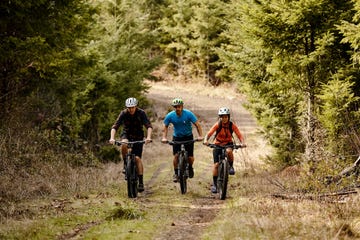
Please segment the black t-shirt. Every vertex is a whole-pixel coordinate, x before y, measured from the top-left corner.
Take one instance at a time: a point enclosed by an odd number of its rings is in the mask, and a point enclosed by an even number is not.
[[[125,137],[130,140],[142,140],[144,137],[144,132],[143,127],[148,128],[152,128],[152,126],[144,110],[137,108],[134,114],[132,116],[126,108],[122,111],[121,111],[117,119],[113,125],[112,128],[118,130],[118,129],[122,124],[123,126],[123,130],[121,134],[121,136]]]

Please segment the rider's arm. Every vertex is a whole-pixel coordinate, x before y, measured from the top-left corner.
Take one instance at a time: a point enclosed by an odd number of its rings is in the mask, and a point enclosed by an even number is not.
[[[145,112],[146,111],[141,111],[142,113],[142,121],[144,126],[145,126],[147,133],[147,134],[146,138],[145,143],[148,143],[152,141],[151,139],[152,133],[153,128],[151,123]]]
[[[198,135],[198,140],[201,140],[199,141],[203,140],[203,136],[202,138],[203,135],[201,125],[200,126],[199,121],[197,121],[193,124],[195,125],[199,136]]]
[[[240,141],[242,145],[243,143],[244,145],[244,138],[239,129],[237,126],[238,125],[233,124],[233,130]]]
[[[147,142],[145,143],[151,142],[152,129],[153,131],[152,127],[148,127],[150,128],[147,128],[147,137],[145,141]]]
[[[112,144],[116,143],[115,142],[115,136],[117,131],[121,124],[123,124],[124,115],[124,111],[121,111],[112,127],[111,126],[110,138],[109,142]]]
[[[168,126],[167,127],[164,123],[163,132],[162,130],[163,133],[162,138],[162,142],[166,142],[167,140]]]
[[[203,143],[206,145],[210,143],[208,142],[211,137],[214,133],[218,127],[218,123],[215,123],[208,132],[205,136],[204,139]]]
[[[112,128],[110,134],[110,138],[109,142],[112,144],[116,143],[115,142],[116,129]]]

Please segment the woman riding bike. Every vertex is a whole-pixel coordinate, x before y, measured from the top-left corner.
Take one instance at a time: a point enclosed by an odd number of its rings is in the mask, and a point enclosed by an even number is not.
[[[236,124],[230,121],[230,109],[226,107],[223,107],[218,110],[219,121],[215,123],[204,137],[204,144],[209,146],[209,140],[212,135],[216,132],[214,139],[214,144],[222,146],[233,145],[233,131],[241,143],[241,144],[245,146],[243,137],[241,133]],[[217,179],[218,169],[219,155],[221,155],[221,149],[215,148],[213,150],[213,159],[214,163],[213,168],[213,185],[211,188],[211,193],[217,193]],[[226,149],[230,166],[229,174],[234,176],[235,172],[233,165],[234,157],[233,152],[233,148],[230,147]]]

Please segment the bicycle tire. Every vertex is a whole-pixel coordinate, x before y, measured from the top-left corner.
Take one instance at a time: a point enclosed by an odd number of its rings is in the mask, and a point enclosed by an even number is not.
[[[187,181],[186,170],[185,155],[183,152],[179,154],[178,163],[178,175],[180,186],[181,193],[184,194],[187,192]]]
[[[218,187],[219,197],[221,200],[225,200],[226,198],[228,181],[229,173],[229,164],[227,160],[222,160],[219,165],[218,174]]]
[[[126,170],[127,178],[127,187],[128,197],[131,198],[136,198],[137,196],[138,191],[137,187],[138,183],[137,168],[136,170],[135,156],[136,155],[132,154],[128,156],[127,157],[127,166]]]

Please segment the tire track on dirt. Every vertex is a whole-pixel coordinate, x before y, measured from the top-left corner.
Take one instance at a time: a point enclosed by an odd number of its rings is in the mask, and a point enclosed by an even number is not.
[[[162,129],[161,123],[163,118],[171,107],[170,104],[172,99],[176,97],[181,97],[184,101],[184,107],[194,112],[198,117],[203,129],[204,135],[218,119],[217,112],[220,107],[226,106],[231,109],[232,117],[237,124],[244,135],[253,134],[256,130],[256,122],[243,106],[244,99],[236,95],[232,95],[232,90],[228,90],[223,96],[217,96],[208,94],[204,92],[204,88],[198,90],[187,87],[183,88],[173,84],[172,87],[166,86],[161,83],[153,83],[146,97],[153,103],[153,110],[159,129]],[[205,161],[207,166],[199,165],[204,162],[203,156],[198,157],[199,144],[195,150],[196,158],[195,177],[189,181],[189,191],[196,191],[207,192],[191,199],[191,207],[183,206],[185,213],[172,221],[171,226],[165,226],[156,238],[156,240],[179,239],[198,239],[203,235],[205,228],[212,224],[221,209],[225,207],[226,201],[218,200],[216,195],[210,193],[210,187],[211,179],[208,178],[211,171],[212,161],[211,157]],[[149,187],[157,182],[156,178],[165,164],[161,164],[148,182]],[[168,203],[162,203],[156,202],[157,205],[162,204],[171,207],[183,207],[181,206],[172,206]],[[158,132],[157,138],[161,139],[161,132]],[[168,138],[171,138],[171,128],[169,132]],[[200,149],[203,152],[210,151],[207,149]],[[197,189],[191,189],[197,185],[202,185],[195,188]],[[169,154],[171,149],[167,149]],[[194,136],[198,135],[194,132]],[[145,204],[152,204],[148,202]]]

